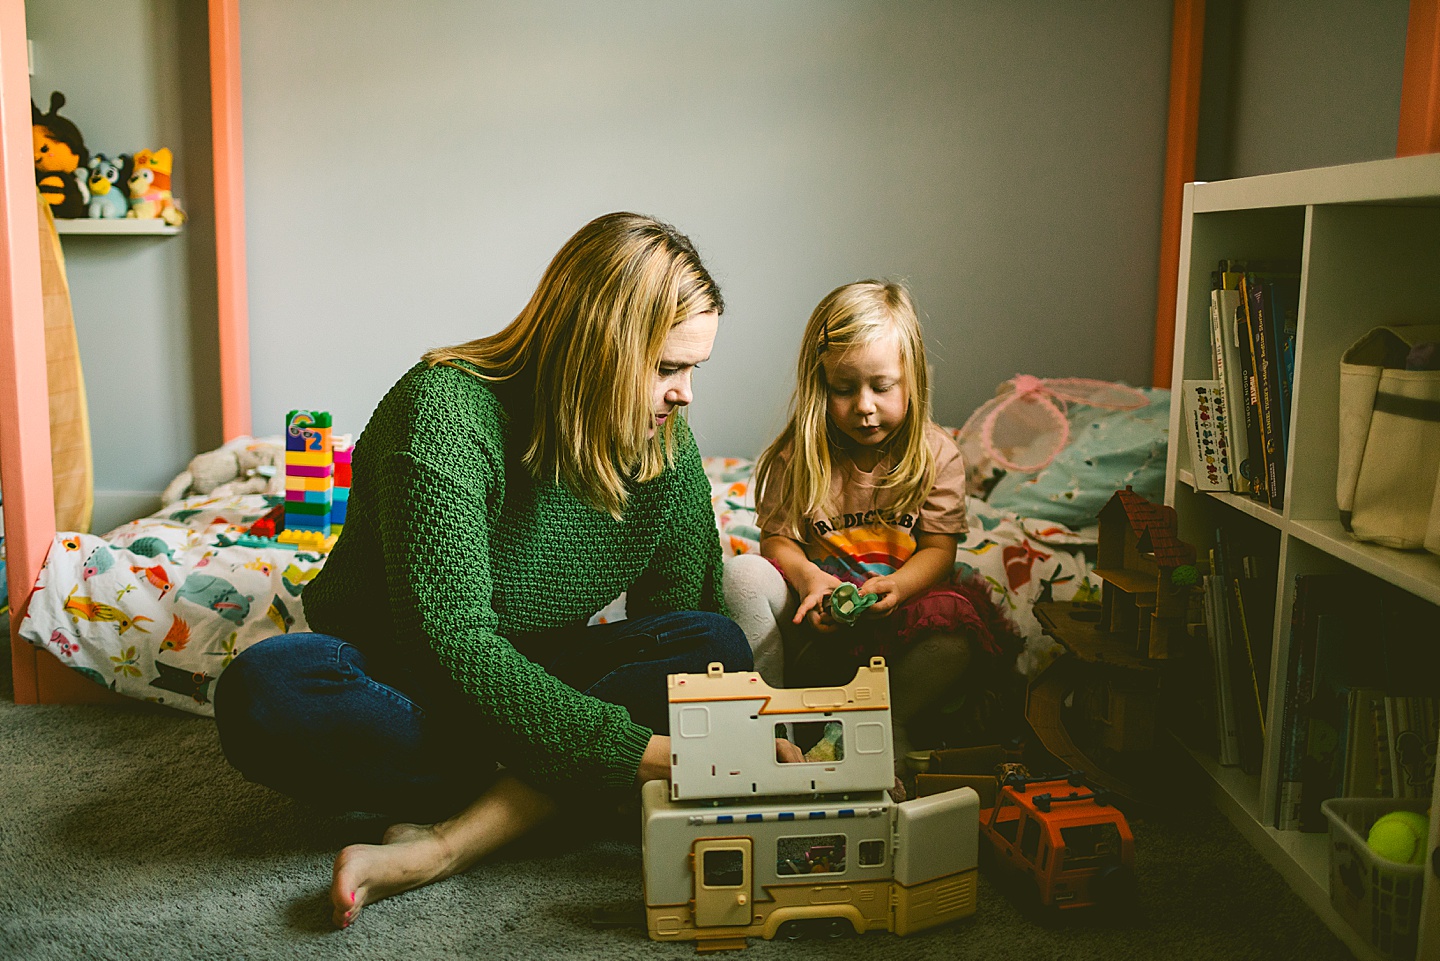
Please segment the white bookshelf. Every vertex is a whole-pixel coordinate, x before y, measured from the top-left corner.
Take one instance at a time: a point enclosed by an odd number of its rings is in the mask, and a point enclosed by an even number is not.
[[[1429,155],[1185,186],[1172,394],[1179,399],[1182,380],[1211,378],[1210,305],[1211,273],[1222,258],[1298,261],[1301,265],[1301,296],[1283,510],[1276,510],[1244,496],[1196,491],[1180,402],[1172,404],[1166,502],[1178,511],[1181,537],[1205,551],[1217,525],[1236,530],[1270,560],[1275,577],[1266,718],[1282,717],[1295,575],[1355,568],[1436,605],[1435,643],[1440,644],[1440,557],[1424,552],[1398,551],[1352,540],[1340,525],[1335,499],[1339,362],[1344,349],[1374,326],[1440,320],[1440,155]],[[1272,829],[1280,749],[1275,724],[1268,723],[1260,773],[1253,777],[1196,753],[1195,760],[1214,783],[1217,802],[1246,838],[1360,958],[1379,957],[1332,909],[1329,896],[1328,835]],[[1440,837],[1440,805],[1434,805],[1423,918],[1440,918],[1440,880],[1435,875]],[[1421,927],[1419,959],[1440,960],[1440,924]]]

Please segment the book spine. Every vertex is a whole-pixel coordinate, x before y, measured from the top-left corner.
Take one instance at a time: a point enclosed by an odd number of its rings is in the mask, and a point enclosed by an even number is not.
[[[1371,701],[1371,721],[1377,759],[1377,772],[1374,797],[1392,798],[1393,785],[1388,732],[1386,718],[1385,698],[1383,695]]]
[[[1219,730],[1218,762],[1223,765],[1232,766],[1240,763],[1238,734],[1230,673],[1229,640],[1223,593],[1223,579],[1212,572],[1205,580],[1206,598],[1215,627],[1211,637],[1217,689],[1217,718]],[[1210,553],[1212,571],[1215,571],[1215,555],[1213,549]]]
[[[1225,406],[1220,382],[1215,380],[1187,380],[1182,383],[1182,400],[1191,442],[1190,451],[1196,490],[1230,490],[1231,465],[1225,439]]]
[[[1271,310],[1267,300],[1268,282],[1253,275],[1247,275],[1247,298],[1251,328],[1254,372],[1258,401],[1260,433],[1264,447],[1266,478],[1266,502],[1277,511],[1282,508],[1284,463],[1285,452],[1281,448],[1279,426],[1277,420],[1278,403],[1275,396],[1278,391],[1277,371],[1271,355]]]
[[[1282,450],[1287,452],[1290,429],[1294,363],[1294,350],[1298,329],[1298,318],[1300,289],[1298,279],[1286,278],[1276,279],[1271,286],[1273,350],[1277,375],[1277,396]]]
[[[1302,689],[1301,668],[1305,638],[1304,615],[1308,580],[1303,576],[1296,576],[1286,676],[1286,693],[1280,730],[1281,758],[1278,777],[1276,813],[1274,825],[1278,830],[1297,830],[1300,825],[1300,807],[1303,784],[1300,769],[1300,762],[1304,752],[1304,741],[1299,715],[1300,706],[1306,702]]]
[[[1239,302],[1238,290],[1223,288],[1217,292],[1219,301],[1219,330],[1217,334],[1221,345],[1223,372],[1217,379],[1223,380],[1227,415],[1226,432],[1231,468],[1232,490],[1237,493],[1250,494],[1249,476],[1252,470],[1246,425],[1245,382],[1239,355],[1239,345],[1236,339],[1236,314]]]
[[[1236,333],[1244,386],[1244,413],[1248,443],[1250,494],[1256,499],[1268,502],[1268,469],[1260,419],[1260,408],[1254,361],[1253,340],[1247,282],[1245,275],[1241,273],[1236,318]]]

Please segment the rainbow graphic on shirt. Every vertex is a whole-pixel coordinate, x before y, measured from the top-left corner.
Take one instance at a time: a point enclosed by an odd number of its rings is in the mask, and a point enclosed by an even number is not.
[[[872,577],[893,574],[915,553],[917,543],[913,535],[914,515],[906,514],[887,524],[877,519],[874,511],[863,514],[845,514],[812,524],[812,537],[808,541],[810,560],[828,573],[846,580],[858,579],[862,582]]]

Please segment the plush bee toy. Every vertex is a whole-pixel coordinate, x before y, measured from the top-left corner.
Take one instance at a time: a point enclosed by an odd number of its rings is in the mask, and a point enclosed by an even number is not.
[[[89,154],[80,131],[72,121],[59,115],[58,111],[66,102],[64,95],[57,90],[51,94],[49,113],[42,114],[32,100],[32,138],[37,185],[42,196],[51,207],[54,216],[62,218],[85,218],[88,212],[89,191],[87,187]]]

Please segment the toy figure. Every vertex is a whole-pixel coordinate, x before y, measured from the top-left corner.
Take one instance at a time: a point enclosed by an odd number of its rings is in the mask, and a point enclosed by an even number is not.
[[[177,226],[184,222],[185,215],[174,199],[171,190],[172,154],[167,147],[155,151],[141,150],[134,157],[134,171],[128,180],[131,205],[126,217],[141,219],[160,219],[172,226]]]
[[[129,207],[127,193],[133,162],[130,155],[121,153],[112,159],[98,152],[88,163],[89,172],[88,183],[90,193],[88,216],[94,219],[116,219],[126,217]]]
[[[66,101],[64,95],[57,90],[51,94],[50,111],[43,115],[32,100],[32,139],[37,185],[43,198],[52,208],[53,215],[62,218],[82,218],[86,216],[89,192],[86,186],[86,172],[81,171],[89,162],[89,155],[81,133],[73,122],[57,114]]]

